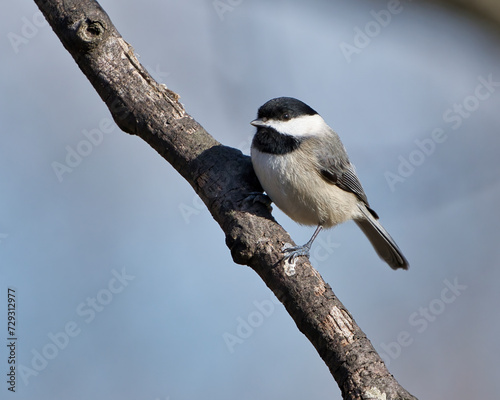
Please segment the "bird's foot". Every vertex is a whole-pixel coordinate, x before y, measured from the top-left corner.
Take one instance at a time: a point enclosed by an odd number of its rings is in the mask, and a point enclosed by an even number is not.
[[[291,245],[287,243],[283,246],[282,251],[284,255],[284,260],[290,262],[290,263],[294,263],[296,257],[300,256],[304,256],[309,257],[310,253],[310,245],[309,243],[305,245],[291,247]]]
[[[299,256],[305,256],[309,258],[311,246],[315,239],[319,233],[323,228],[320,223],[316,229],[313,235],[309,241],[305,244],[301,246],[297,246],[293,247],[288,243],[283,246],[282,251],[284,254],[284,260],[289,262],[294,263],[295,258]]]
[[[264,205],[269,211],[273,211],[271,205],[272,201],[269,196],[261,192],[250,192],[248,196],[242,201],[243,203],[252,205],[256,203],[260,203]]]

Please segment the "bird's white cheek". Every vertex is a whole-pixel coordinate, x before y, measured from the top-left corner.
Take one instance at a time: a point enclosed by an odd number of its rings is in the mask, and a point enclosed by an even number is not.
[[[286,121],[271,120],[266,123],[273,128],[280,133],[298,137],[314,135],[329,129],[326,123],[320,115],[316,114],[317,115],[307,115],[299,117]]]

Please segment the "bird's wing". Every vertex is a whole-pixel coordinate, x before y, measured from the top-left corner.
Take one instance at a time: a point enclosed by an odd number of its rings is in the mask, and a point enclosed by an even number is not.
[[[346,153],[342,145],[342,152],[338,155],[338,146],[335,153],[333,153],[333,149],[326,149],[329,151],[320,151],[317,155],[318,168],[321,176],[329,183],[333,184],[346,191],[351,192],[357,196],[367,207],[374,217],[378,220],[378,216],[369,206],[368,200],[363,188],[355,172],[354,166],[349,161]],[[326,153],[330,155],[326,157],[321,155]],[[330,154],[335,154],[335,156],[331,156]]]
[[[320,168],[320,174],[326,181],[337,186],[342,189],[353,193],[361,200],[365,203],[368,204],[367,198],[362,186],[351,165],[344,166],[332,165],[326,165],[322,164]]]

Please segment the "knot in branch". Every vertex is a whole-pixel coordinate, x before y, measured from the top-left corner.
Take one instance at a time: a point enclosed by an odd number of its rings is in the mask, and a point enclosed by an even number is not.
[[[87,49],[94,47],[102,41],[106,36],[107,27],[105,22],[101,20],[95,20],[88,17],[82,20],[77,30],[77,37],[80,41],[81,45]]]

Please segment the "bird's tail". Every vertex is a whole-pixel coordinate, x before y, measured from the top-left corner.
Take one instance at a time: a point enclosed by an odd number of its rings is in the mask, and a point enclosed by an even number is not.
[[[364,233],[372,244],[377,253],[383,260],[387,262],[392,269],[396,269],[401,268],[407,270],[409,265],[408,262],[397,245],[389,234],[377,220],[367,207],[363,204],[359,204],[359,209],[365,218],[355,220],[356,223]]]

